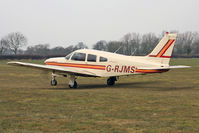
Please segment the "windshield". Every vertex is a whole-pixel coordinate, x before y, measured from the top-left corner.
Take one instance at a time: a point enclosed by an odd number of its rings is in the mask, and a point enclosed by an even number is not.
[[[69,54],[64,58],[68,60],[69,60],[72,54],[71,52],[70,54]]]

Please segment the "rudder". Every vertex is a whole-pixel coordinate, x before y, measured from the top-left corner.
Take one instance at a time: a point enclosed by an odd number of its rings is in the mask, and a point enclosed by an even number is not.
[[[177,34],[176,33],[172,34],[167,33],[161,40],[158,44],[154,49],[147,57],[150,57],[150,60],[157,63],[165,64],[169,64],[169,63],[172,53],[175,41],[176,41]]]

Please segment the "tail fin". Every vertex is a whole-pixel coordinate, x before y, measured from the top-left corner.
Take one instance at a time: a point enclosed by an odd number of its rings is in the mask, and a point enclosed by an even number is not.
[[[173,49],[175,41],[176,41],[177,34],[172,34],[166,33],[166,34],[154,49],[151,53],[147,56],[149,60],[157,63],[165,64],[169,64],[169,63]]]

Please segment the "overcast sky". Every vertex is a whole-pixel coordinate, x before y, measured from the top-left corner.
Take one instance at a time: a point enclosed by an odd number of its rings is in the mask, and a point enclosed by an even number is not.
[[[0,38],[11,32],[22,32],[28,39],[28,45],[35,45],[41,43],[48,43],[53,47],[58,45],[66,47],[70,45],[75,45],[79,42],[84,42],[90,47],[99,40],[120,40],[123,35],[130,32],[145,33],[153,32],[160,35],[163,30],[171,31],[169,30],[177,30],[181,32],[188,31],[199,31],[199,0],[0,0]]]

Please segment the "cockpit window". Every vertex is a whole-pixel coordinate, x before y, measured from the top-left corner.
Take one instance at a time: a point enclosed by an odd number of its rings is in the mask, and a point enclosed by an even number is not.
[[[107,62],[107,58],[103,57],[100,57],[100,62]]]
[[[69,60],[72,54],[71,52],[70,54],[69,54],[64,58],[68,60]]]
[[[90,62],[96,62],[96,60],[97,56],[92,54],[88,54],[87,61]]]
[[[80,61],[85,61],[86,54],[84,53],[80,53],[76,52],[78,53],[74,53],[71,59],[71,60]]]

